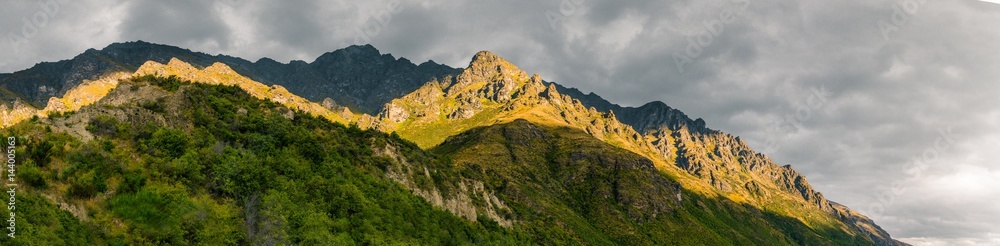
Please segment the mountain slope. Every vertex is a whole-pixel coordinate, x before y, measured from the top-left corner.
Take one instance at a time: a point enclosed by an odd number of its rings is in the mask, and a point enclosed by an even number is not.
[[[564,93],[584,98],[583,103],[597,108],[604,112],[616,112],[619,119],[644,135],[660,152],[676,158],[676,164],[688,172],[710,183],[718,189],[750,196],[769,196],[767,189],[761,189],[761,185],[772,185],[778,190],[792,194],[822,211],[829,214],[854,230],[863,232],[879,245],[903,245],[904,243],[891,239],[890,235],[868,218],[844,206],[828,200],[819,192],[813,189],[804,176],[792,169],[790,165],[779,166],[769,158],[753,150],[744,142],[738,138],[722,132],[706,128],[703,120],[699,119],[693,120],[682,112],[657,101],[638,107],[623,107],[613,104],[594,94],[584,94],[577,89],[563,87],[553,83]],[[736,163],[740,166],[733,170]],[[773,184],[761,181],[773,181]]]
[[[571,127],[538,125],[524,120],[516,120],[512,122],[472,129],[449,139],[432,151],[451,157],[454,162],[455,171],[473,179],[482,180],[487,188],[499,191],[498,196],[513,208],[518,220],[539,228],[564,228],[566,235],[552,233],[563,239],[562,243],[602,245],[614,244],[629,245],[751,245],[788,245],[871,244],[866,238],[832,228],[811,228],[794,219],[758,210],[753,207],[736,203],[724,198],[710,198],[688,191],[659,171],[650,160],[629,151],[609,145],[580,130]]]
[[[468,67],[455,77],[444,77],[431,82],[412,93],[388,103],[379,115],[382,124],[376,127],[384,131],[393,131],[425,148],[436,146],[448,136],[453,136],[471,128],[506,123],[518,119],[549,125],[575,128],[611,145],[628,150],[650,159],[657,168],[686,187],[707,196],[720,195],[739,203],[751,205],[773,213],[796,218],[813,228],[835,228],[865,235],[876,244],[892,245],[900,244],[868,219],[842,206],[836,208],[817,191],[813,190],[804,177],[789,166],[778,166],[765,156],[752,150],[741,139],[722,132],[706,128],[703,119],[692,120],[679,111],[659,102],[651,103],[638,108],[625,108],[610,103],[593,94],[587,95],[542,81],[538,74],[528,78],[526,73],[498,56],[488,52],[480,52],[473,58]],[[582,101],[559,91],[566,91],[585,98],[590,108]]]
[[[163,245],[192,244],[225,245],[327,244],[342,245],[365,244],[447,244],[492,243],[501,245],[522,244],[531,239],[488,222],[470,222],[433,206],[387,176],[388,159],[375,154],[372,147],[378,143],[397,145],[403,156],[427,167],[444,166],[415,147],[383,133],[346,127],[270,101],[257,99],[237,86],[179,83],[177,79],[137,77],[120,83],[96,104],[83,107],[74,113],[26,121],[5,130],[6,135],[18,137],[18,217],[18,236],[0,238],[2,245],[32,245],[42,242],[58,245]],[[80,127],[94,137],[86,141],[70,132]],[[292,119],[285,116],[290,110],[298,115]],[[441,186],[431,181],[423,186]],[[149,102],[161,105],[149,108]]]

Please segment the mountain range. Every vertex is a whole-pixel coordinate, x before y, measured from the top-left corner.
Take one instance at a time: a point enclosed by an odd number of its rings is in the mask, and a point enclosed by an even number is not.
[[[139,41],[112,44],[100,50],[90,49],[72,59],[38,64],[29,69],[0,75],[0,117],[7,134],[22,137],[21,180],[27,187],[28,214],[52,221],[24,222],[24,238],[46,238],[67,244],[98,242],[109,244],[387,244],[632,244],[881,245],[902,245],[867,217],[826,198],[789,165],[782,166],[746,145],[739,137],[706,127],[706,123],[658,101],[638,107],[625,107],[530,74],[488,50],[477,53],[465,68],[455,68],[429,61],[419,64],[384,53],[369,45],[352,46],[321,55],[314,62],[294,61],[282,63],[266,58],[253,62],[225,55],[210,55],[176,47]]]

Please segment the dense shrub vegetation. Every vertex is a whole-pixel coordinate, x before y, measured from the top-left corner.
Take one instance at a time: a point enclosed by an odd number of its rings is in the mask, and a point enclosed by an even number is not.
[[[196,244],[219,245],[279,243],[313,245],[387,244],[391,243],[445,245],[502,241],[513,233],[494,225],[469,222],[434,207],[383,176],[385,160],[372,156],[372,142],[401,141],[386,134],[349,127],[301,114],[290,120],[275,112],[279,104],[255,99],[235,87],[190,84],[174,78],[143,78],[138,79],[169,91],[185,90],[186,99],[192,106],[180,112],[192,124],[190,128],[123,122],[109,115],[94,115],[86,127],[96,138],[84,143],[64,133],[53,133],[36,123],[22,123],[6,133],[26,137],[29,145],[21,147],[21,181],[34,187],[19,202],[25,203],[20,216],[31,219],[18,222],[19,235],[14,239],[2,238],[1,245],[32,245],[44,238],[56,239],[52,244],[89,245]],[[57,200],[85,208],[86,212],[77,218],[36,194],[59,193]]]

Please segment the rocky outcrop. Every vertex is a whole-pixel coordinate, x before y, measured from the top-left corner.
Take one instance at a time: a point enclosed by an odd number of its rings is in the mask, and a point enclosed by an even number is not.
[[[419,179],[432,180],[430,170],[424,166],[417,166],[398,151],[397,147],[390,144],[383,146],[372,146],[376,156],[386,157],[392,160],[392,165],[386,168],[386,176],[409,189],[412,193],[425,199],[431,204],[471,221],[477,221],[479,215],[484,215],[496,222],[501,226],[509,228],[516,222],[511,217],[513,211],[490,190],[485,188],[483,182],[476,180],[462,179],[455,183],[442,184],[431,186],[417,184]],[[438,186],[451,186],[450,192],[443,192]]]
[[[90,105],[105,97],[110,91],[116,88],[120,80],[127,79],[130,74],[118,72],[110,74],[96,80],[84,80],[84,82],[69,90],[61,97],[51,97],[48,102],[42,113],[55,112],[64,112],[77,110],[84,106]]]
[[[116,88],[120,80],[128,78],[128,74],[122,73],[112,73],[94,80],[86,80],[65,92],[62,97],[53,97],[49,99],[45,107],[40,110],[24,103],[19,99],[15,99],[10,108],[5,105],[0,105],[0,126],[4,127],[8,127],[33,117],[46,118],[51,114],[59,114],[76,111],[85,106],[91,105],[103,98],[112,90]]]
[[[23,103],[18,99],[14,99],[16,100],[12,103],[12,107],[8,108],[7,105],[0,105],[0,127],[8,127],[18,123],[25,120],[29,119],[37,114],[38,110],[37,110],[29,105]]]
[[[394,103],[386,104],[385,108],[379,116],[384,119],[394,123],[400,123],[408,119],[410,116],[406,109],[399,105]]]
[[[317,116],[322,117],[334,122],[348,123],[358,121],[353,115],[345,119],[343,112],[334,112],[324,106],[293,94],[283,87],[276,85],[269,86],[242,76],[224,64],[216,63],[204,69],[198,69],[190,64],[178,59],[171,59],[169,63],[165,64],[149,61],[137,70],[132,76],[143,76],[147,75],[164,76],[174,76],[190,82],[238,86],[252,96],[261,99],[270,100],[283,105],[290,109],[302,111]],[[294,118],[294,112],[289,111],[284,114],[287,118]]]

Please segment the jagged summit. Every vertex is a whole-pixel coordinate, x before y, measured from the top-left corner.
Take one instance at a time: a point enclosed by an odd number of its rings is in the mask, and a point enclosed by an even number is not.
[[[670,108],[667,104],[661,101],[651,101],[653,102],[649,102],[639,107],[642,108],[654,107],[659,108]],[[592,91],[591,94],[594,94]]]
[[[470,62],[470,68],[474,64],[481,64],[499,62],[511,64],[503,58],[498,55],[494,53],[489,51],[484,50],[476,53],[472,58]]]
[[[508,61],[504,58],[492,52],[483,50],[485,51],[480,51],[475,54],[470,61],[468,68],[474,68],[497,67],[502,67],[510,69],[519,69],[513,64]]]
[[[341,49],[337,51],[348,52],[360,52],[374,54],[380,54],[378,49],[376,49],[373,45],[369,44],[364,44],[362,45],[352,45],[342,49]]]
[[[111,50],[133,49],[138,48],[160,48],[164,49],[171,48],[181,48],[172,46],[160,44],[152,43],[141,40],[137,40],[133,41],[119,42],[109,44],[100,50],[106,51]]]
[[[432,66],[441,65],[433,60],[429,60],[417,65],[420,66]]]
[[[383,56],[375,47],[369,44],[363,45],[352,45],[345,48],[330,52],[325,53],[316,58],[312,63],[327,63],[337,61],[343,61],[352,62],[358,59],[366,59],[375,58]]]
[[[253,63],[258,64],[269,64],[267,65],[276,64],[280,64],[280,62],[268,57],[262,57]]]
[[[488,51],[480,51],[473,57],[465,71],[467,73],[473,76],[484,77],[490,76],[495,74],[500,76],[517,77],[526,77],[526,73],[516,66],[498,55]]]

